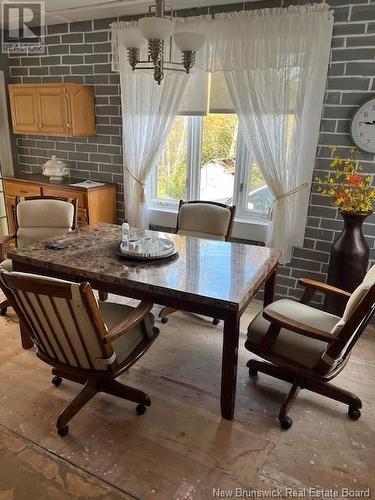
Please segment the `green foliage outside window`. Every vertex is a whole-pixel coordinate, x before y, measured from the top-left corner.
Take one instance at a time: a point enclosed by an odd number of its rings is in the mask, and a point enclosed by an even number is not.
[[[259,164],[253,163],[250,166],[250,172],[248,180],[248,192],[252,192],[256,189],[265,185],[265,181],[263,176],[258,165]]]
[[[158,166],[157,173],[157,198],[178,200],[186,197],[187,173],[187,156],[187,137],[188,117],[178,116],[175,120]],[[238,123],[238,117],[234,114],[211,114],[203,118],[203,137],[201,151],[201,167],[215,160],[223,163],[233,175],[236,154]],[[265,182],[258,166],[253,163],[250,167],[248,188],[250,192],[259,187],[263,186]]]
[[[203,166],[214,160],[225,160],[230,158],[234,159],[236,154],[237,136],[238,120],[236,115],[232,114],[223,115],[217,114],[211,114],[203,118],[203,135],[201,159],[201,166]]]
[[[175,119],[160,161],[158,166],[157,175],[157,199],[181,199],[185,198],[187,171],[187,118],[180,116]]]

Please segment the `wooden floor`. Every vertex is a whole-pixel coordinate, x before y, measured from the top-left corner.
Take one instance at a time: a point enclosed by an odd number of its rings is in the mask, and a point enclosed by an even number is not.
[[[374,458],[375,440],[375,348],[374,329],[370,328],[358,345],[346,370],[336,379],[337,383],[357,393],[363,400],[362,418],[356,422],[348,420],[345,406],[302,390],[290,415],[294,420],[294,427],[286,433],[280,430],[277,421],[278,408],[287,391],[287,384],[261,375],[256,382],[249,380],[245,364],[249,357],[243,346],[246,334],[242,334],[239,363],[237,403],[234,422],[221,420],[218,398],[220,387],[221,327],[215,327],[203,318],[177,312],[161,330],[160,338],[135,368],[122,378],[128,383],[149,393],[153,406],[142,416],[136,416],[134,404],[99,394],[70,424],[70,433],[64,440],[55,434],[55,423],[58,413],[77,392],[78,385],[65,381],[58,389],[52,385],[49,367],[38,360],[32,351],[23,351],[20,347],[16,317],[12,314],[0,320],[1,343],[0,364],[0,500],[34,500],[76,498],[116,500],[120,498],[205,500],[213,497],[213,488],[226,490],[243,489],[280,489],[282,499],[286,487],[306,487],[363,489],[371,487],[375,496]],[[254,305],[244,318],[243,330],[254,312]]]

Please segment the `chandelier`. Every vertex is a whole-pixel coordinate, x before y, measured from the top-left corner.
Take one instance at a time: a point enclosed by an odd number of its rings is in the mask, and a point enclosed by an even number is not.
[[[185,32],[180,32],[174,33],[174,28],[173,11],[168,18],[165,14],[165,7],[164,0],[155,0],[155,6],[149,7],[149,15],[138,20],[138,27],[130,28],[122,31],[120,40],[127,50],[128,59],[133,71],[140,69],[152,69],[155,81],[160,85],[164,77],[165,71],[182,71],[188,73],[195,63],[195,53],[203,46],[205,39],[205,35],[199,33]],[[176,62],[172,61],[172,52],[173,42],[181,50],[181,62]],[[148,56],[146,60],[141,60],[141,51],[148,43]],[[165,53],[165,41],[170,40],[168,57]],[[151,15],[154,9],[155,15]]]

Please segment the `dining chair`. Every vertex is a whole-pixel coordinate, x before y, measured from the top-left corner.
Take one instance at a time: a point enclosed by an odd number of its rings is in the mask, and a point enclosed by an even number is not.
[[[68,423],[97,393],[102,392],[137,403],[136,412],[142,415],[151,404],[150,399],[144,392],[120,383],[115,379],[130,368],[147,351],[160,332],[153,326],[152,303],[142,302],[135,308],[124,305],[107,302],[98,303],[89,283],[76,283],[23,273],[0,271],[0,279],[3,290],[21,321],[26,324],[31,338],[37,349],[36,355],[43,361],[53,367],[53,376],[52,383],[58,387],[64,378],[82,384],[83,388],[61,413],[57,421],[57,431],[60,436],[65,436],[69,430]]]
[[[287,299],[278,300],[266,306],[249,325],[245,348],[267,361],[250,359],[247,364],[250,377],[256,377],[259,371],[292,384],[290,391],[280,410],[279,419],[282,429],[289,429],[293,422],[287,415],[300,389],[306,389],[348,405],[348,415],[353,420],[357,420],[361,414],[362,402],[355,394],[328,383],[343,370],[347,363],[353,348],[375,312],[375,265],[367,273],[363,281],[352,293],[309,279],[298,280],[305,290],[300,302]],[[347,301],[343,316],[339,317],[308,305],[316,290],[342,297]]]
[[[186,201],[180,200],[176,228],[176,234],[187,236],[224,241],[228,241],[231,237],[233,226],[236,207],[216,202],[199,200],[195,201]],[[165,307],[158,313],[162,323],[167,323],[169,315],[179,310],[169,307]],[[216,325],[221,321],[217,319],[213,319],[213,324]]]
[[[46,196],[35,196],[33,197],[17,197],[15,204],[15,231],[13,234],[0,238],[0,259],[2,260],[0,268],[5,270],[12,271],[12,261],[6,258],[6,249],[11,243],[19,248],[38,241],[63,235],[76,228],[77,206],[77,200],[58,197]],[[0,315],[5,315],[9,306],[8,300],[5,300],[0,303]]]

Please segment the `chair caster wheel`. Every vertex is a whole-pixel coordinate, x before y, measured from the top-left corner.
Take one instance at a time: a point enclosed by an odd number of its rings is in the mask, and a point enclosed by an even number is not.
[[[254,368],[249,368],[249,377],[254,378],[258,376],[258,371]]]
[[[168,318],[166,317],[162,317],[161,319],[161,323],[166,324],[168,322]]]
[[[353,407],[350,406],[348,410],[348,414],[350,419],[354,421],[359,419],[361,415],[361,413],[360,409]]]
[[[136,408],[136,411],[138,415],[142,415],[146,412],[147,408],[147,407],[141,404],[138,404]]]
[[[287,430],[291,428],[293,424],[293,420],[289,417],[285,417],[281,420],[280,421],[280,425],[283,430]]]
[[[0,310],[0,314],[1,316],[5,316],[7,312],[7,307],[2,308]]]
[[[62,378],[57,376],[54,376],[52,379],[52,384],[56,386],[57,388],[62,382]]]
[[[220,322],[220,320],[215,318],[215,319],[212,320],[212,324],[215,326],[219,324]]]
[[[65,425],[57,429],[57,432],[60,437],[64,437],[68,434],[69,430],[69,426],[67,425]]]

